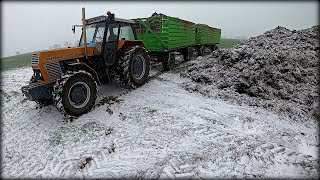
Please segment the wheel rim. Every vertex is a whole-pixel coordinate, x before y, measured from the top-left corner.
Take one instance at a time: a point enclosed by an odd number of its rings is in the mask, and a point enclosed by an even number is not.
[[[89,86],[84,82],[78,82],[74,84],[73,84],[71,88],[69,90],[68,95],[68,99],[71,105],[75,108],[83,108],[89,101],[91,93]]]
[[[145,74],[146,65],[144,57],[142,55],[138,55],[133,58],[132,67],[131,69],[132,75],[134,79],[138,79],[138,80],[142,78]]]

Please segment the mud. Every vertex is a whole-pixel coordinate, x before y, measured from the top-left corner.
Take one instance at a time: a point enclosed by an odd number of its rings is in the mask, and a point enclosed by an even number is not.
[[[284,27],[279,27],[274,28],[261,35],[252,38],[230,49],[222,49],[214,51],[208,58],[197,62],[180,75],[184,77],[188,77],[193,81],[183,84],[184,88],[190,91],[196,91],[208,96],[220,98],[243,104],[261,107],[272,110],[280,114],[287,115],[295,119],[303,119],[308,118],[320,119],[319,104],[319,94],[318,90],[319,82],[319,30],[320,26],[314,26],[310,28],[302,30],[290,30]]]
[[[80,163],[80,167],[79,165],[80,169],[84,169],[86,166],[86,165],[90,163],[93,159],[92,157],[88,157],[86,158],[81,162]]]
[[[109,105],[110,105],[124,101],[122,99],[118,99],[118,97],[111,96],[107,96],[109,97],[106,97],[99,101],[96,105],[96,107],[98,107],[106,104]]]

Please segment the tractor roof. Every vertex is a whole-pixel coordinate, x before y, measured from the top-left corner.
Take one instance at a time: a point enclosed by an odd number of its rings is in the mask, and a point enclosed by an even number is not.
[[[102,15],[100,16],[95,17],[87,19],[86,18],[86,23],[89,24],[96,23],[104,21],[108,18],[108,16]],[[117,22],[121,22],[133,24],[136,23],[132,20],[118,18],[114,18],[115,21]]]

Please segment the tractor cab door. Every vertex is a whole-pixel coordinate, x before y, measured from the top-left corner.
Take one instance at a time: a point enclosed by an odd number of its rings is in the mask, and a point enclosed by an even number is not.
[[[120,29],[120,24],[118,23],[111,23],[113,24],[109,24],[106,32],[105,41],[103,52],[103,57],[106,65],[112,65],[115,63],[117,50],[118,44],[119,35]]]
[[[118,22],[118,23],[109,24],[106,33],[106,37],[103,56],[105,61],[106,66],[111,65],[112,65],[116,62],[116,58],[118,46],[119,41],[122,40],[127,41],[131,41],[136,40],[136,36],[133,29],[131,24]]]

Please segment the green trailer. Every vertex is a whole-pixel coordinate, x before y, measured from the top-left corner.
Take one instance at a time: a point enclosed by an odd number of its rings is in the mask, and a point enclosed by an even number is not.
[[[143,40],[149,52],[164,52],[179,49],[183,47],[192,46],[196,44],[195,37],[195,24],[191,22],[168,16],[162,15],[154,16],[148,18],[144,18],[134,19],[137,23],[135,24],[135,28],[138,40]]]
[[[221,36],[221,29],[216,28],[203,24],[196,24],[196,45],[195,47],[198,52],[199,55],[203,55],[205,50],[205,48],[209,48],[213,51],[217,49],[217,44],[221,43],[220,42]]]
[[[161,14],[154,13],[151,17],[145,18],[141,18],[131,19],[136,22],[133,26],[136,32],[137,39],[143,41],[149,53],[153,60],[162,61],[165,70],[171,69],[175,63],[174,55],[178,53],[182,55],[185,61],[192,59],[194,48],[199,53],[201,48],[206,47],[211,47],[212,49],[215,44],[219,43],[220,39],[220,33],[218,38],[216,31],[212,35],[211,29],[208,31],[200,29],[200,31],[197,31],[197,26],[195,23],[177,18],[168,16]],[[214,35],[214,38],[210,37],[210,36]],[[206,37],[209,40],[205,40]]]

